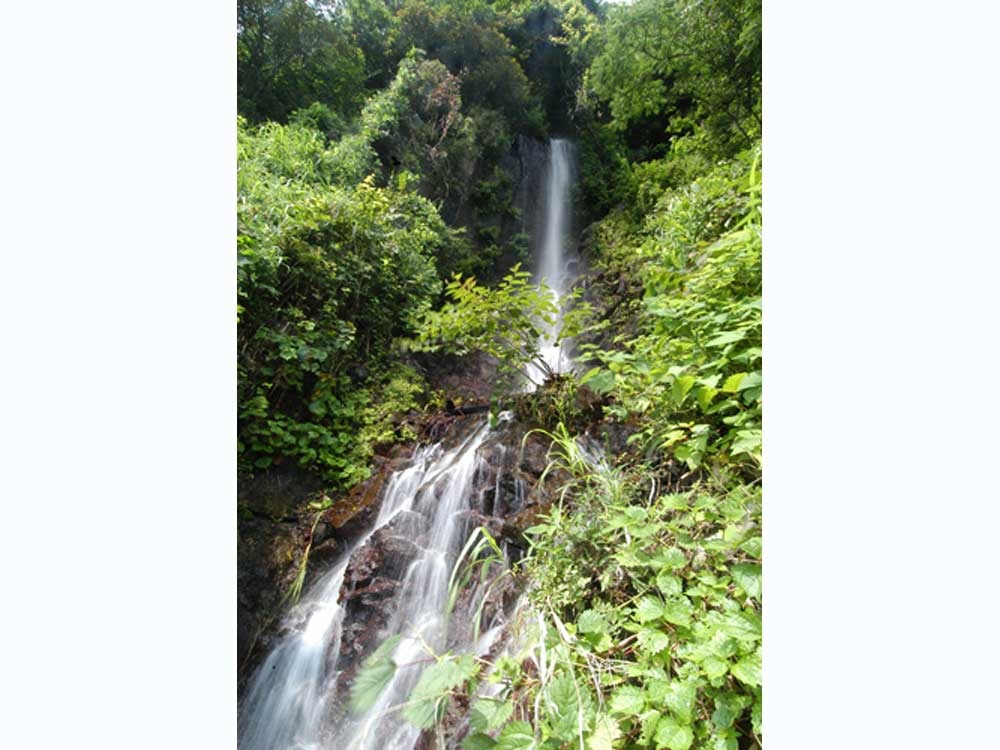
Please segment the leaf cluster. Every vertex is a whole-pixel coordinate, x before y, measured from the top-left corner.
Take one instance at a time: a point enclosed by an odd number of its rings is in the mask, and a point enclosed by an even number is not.
[[[531,283],[529,275],[517,263],[495,288],[479,285],[474,277],[463,278],[457,273],[445,287],[449,301],[438,310],[426,310],[419,321],[418,336],[411,344],[416,351],[444,351],[456,354],[481,352],[496,358],[502,373],[515,388],[520,377],[524,377],[530,363],[548,376],[553,374],[543,355],[543,347],[548,344],[557,344],[578,334],[589,312],[589,307],[579,301],[579,295],[572,295],[564,302],[570,309],[559,319],[560,309],[554,294],[548,285]]]

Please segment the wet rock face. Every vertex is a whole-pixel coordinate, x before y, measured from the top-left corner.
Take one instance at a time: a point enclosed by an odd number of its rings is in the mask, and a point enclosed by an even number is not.
[[[410,510],[401,510],[385,527],[383,531],[396,535],[407,537],[411,539],[416,539],[427,533],[430,529],[430,525],[426,517],[418,512]]]
[[[393,471],[405,465],[412,453],[412,445],[395,446],[389,457],[376,457],[372,476],[355,487],[346,496],[333,498],[333,505],[320,519],[308,503],[326,497],[320,479],[295,469],[274,470],[241,481],[238,488],[237,608],[238,690],[242,691],[246,680],[279,634],[288,603],[287,597],[308,548],[306,587],[339,559],[341,555],[373,523],[385,478]],[[369,584],[383,565],[381,553],[375,550],[372,559],[359,558],[354,577]],[[384,585],[365,592],[358,600],[371,603],[386,590]]]
[[[318,513],[307,504],[318,496],[302,488],[277,519],[248,513],[240,522],[239,595],[239,639],[241,674],[245,679],[266,652],[280,628],[284,597],[296,576],[306,546],[310,547],[305,588],[325,572],[370,529],[378,512],[385,487],[391,473],[405,466],[412,454],[412,445],[376,459],[372,477],[351,490],[318,519],[310,541],[310,531]],[[427,543],[430,522],[422,513],[410,510],[401,512],[351,555],[339,597],[347,608],[341,639],[342,683],[347,686],[360,662],[377,647],[391,611],[389,600],[396,596],[408,569]],[[482,525],[515,560],[526,547],[522,533],[548,505],[548,495],[536,484],[547,464],[548,440],[536,433],[525,438],[526,428],[510,422],[496,429],[479,449],[483,462],[474,479],[472,508],[459,514],[466,536]],[[443,440],[447,448],[463,442],[482,422],[482,416],[441,415],[425,424],[437,424],[438,434],[424,440]],[[511,603],[514,592],[512,581],[505,581],[491,589],[482,613],[484,630],[495,615]],[[457,604],[460,609],[475,598],[469,589]],[[466,620],[472,613],[455,615]]]
[[[459,356],[436,353],[432,355],[417,354],[418,362],[427,379],[430,389],[443,391],[455,403],[487,403],[491,397],[492,385],[497,376],[497,361],[485,354],[475,353]]]
[[[365,586],[353,590],[345,594],[344,598],[348,601],[357,602],[366,607],[377,606],[386,598],[390,597],[396,593],[400,585],[400,580],[376,576]]]
[[[380,545],[370,542],[354,552],[347,567],[344,579],[344,589],[348,591],[371,580],[382,567],[383,559],[382,550]]]
[[[296,576],[298,564],[309,539],[312,518],[303,512],[303,508],[322,486],[317,478],[295,468],[282,467],[261,473],[252,478],[242,478],[238,484],[237,545],[237,650],[240,688],[261,654],[265,653],[278,627],[283,600]]]
[[[508,542],[520,547],[524,545],[524,541],[519,529],[505,519],[491,516],[472,509],[459,512],[458,518],[463,524],[462,536],[467,538],[476,528],[481,527],[485,528],[495,540]]]
[[[376,511],[376,504],[379,499],[388,472],[385,459],[376,458],[377,465],[370,478],[361,482],[349,491],[346,497],[336,503],[325,515],[323,521],[346,537],[359,533],[373,521]]]
[[[548,463],[549,441],[539,434],[535,433],[527,438],[519,452],[518,468],[523,472],[536,480],[544,471]]]

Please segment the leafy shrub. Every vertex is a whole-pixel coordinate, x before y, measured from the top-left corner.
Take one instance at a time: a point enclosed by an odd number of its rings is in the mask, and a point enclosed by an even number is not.
[[[620,419],[640,418],[641,429],[633,438],[654,452],[669,454],[697,470],[710,454],[730,462],[757,464],[761,461],[761,282],[760,171],[755,166],[743,177],[742,197],[736,198],[729,187],[738,179],[714,173],[683,190],[664,194],[644,226],[645,239],[636,247],[618,247],[619,257],[638,257],[645,288],[640,336],[620,336],[618,350],[602,350],[590,345],[586,350],[600,365],[584,375],[583,382],[617,399],[608,412]],[[732,214],[739,209],[746,215],[737,223]]]
[[[318,131],[306,127],[269,124],[253,129],[239,124],[238,239],[240,449],[244,466],[263,468],[288,459],[347,485],[365,474],[370,447],[358,437],[379,373],[389,362],[393,338],[412,333],[411,321],[440,294],[435,258],[450,234],[431,203],[410,190],[404,178],[396,188],[378,188],[370,177],[352,185],[343,185],[333,154]],[[371,440],[383,434],[379,419],[371,419]]]
[[[444,351],[455,354],[464,354],[474,351],[486,353],[499,361],[500,371],[515,387],[531,363],[547,376],[554,374],[543,358],[543,344],[557,344],[578,334],[589,309],[586,305],[574,299],[575,305],[564,315],[560,329],[554,330],[559,310],[552,291],[544,284],[537,286],[529,281],[530,275],[517,264],[494,289],[479,285],[473,277],[463,279],[458,274],[447,284],[445,289],[450,301],[440,309],[425,311],[419,323],[419,337],[410,344],[418,351]]]

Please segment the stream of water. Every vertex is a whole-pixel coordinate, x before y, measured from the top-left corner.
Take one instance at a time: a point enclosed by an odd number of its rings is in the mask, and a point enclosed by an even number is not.
[[[536,269],[534,277],[536,283],[544,282],[550,289],[554,300],[560,311],[553,325],[545,327],[541,344],[541,355],[550,371],[557,373],[569,371],[571,365],[569,353],[564,345],[552,343],[561,328],[564,298],[572,284],[575,271],[579,262],[576,253],[567,247],[568,236],[571,226],[571,191],[574,174],[573,147],[570,141],[563,139],[551,139],[545,181],[543,221],[536,246]],[[530,363],[526,375],[534,384],[543,382],[547,374],[543,367]]]

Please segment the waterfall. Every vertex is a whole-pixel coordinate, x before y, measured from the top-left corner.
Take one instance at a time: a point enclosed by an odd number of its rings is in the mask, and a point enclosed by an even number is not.
[[[549,156],[545,179],[544,205],[541,230],[536,240],[536,267],[534,278],[536,283],[544,282],[550,289],[554,300],[560,311],[553,326],[545,326],[541,343],[541,355],[549,369],[554,372],[566,372],[571,366],[569,355],[565,347],[552,342],[562,326],[562,309],[564,297],[571,287],[578,259],[572,250],[567,251],[566,245],[571,226],[571,190],[573,178],[573,148],[570,141],[563,139],[551,139],[549,146]],[[536,384],[543,381],[547,373],[541,366],[530,364],[526,373],[529,380]]]
[[[239,709],[238,750],[413,750],[422,731],[405,720],[399,712],[426,666],[428,651],[487,654],[505,637],[505,607],[494,607],[488,620],[474,625],[472,615],[487,594],[482,582],[462,592],[463,603],[448,618],[449,581],[461,549],[474,524],[467,513],[489,516],[519,510],[526,494],[523,479],[512,479],[513,498],[501,499],[501,475],[493,477],[480,450],[493,431],[486,422],[475,424],[453,448],[441,442],[418,449],[407,467],[394,473],[385,484],[377,518],[307,590],[301,601],[284,616],[282,636],[252,676]],[[543,333],[542,357],[552,371],[563,372],[570,368],[568,353],[550,342],[561,328],[563,299],[572,286],[577,258],[566,245],[571,226],[570,195],[573,177],[573,149],[569,141],[554,138],[549,144],[540,230],[536,235],[536,283],[547,283],[560,310],[558,320]],[[348,712],[348,690],[362,656],[393,635],[399,637],[391,656],[397,667],[373,705],[360,716]],[[398,547],[394,563],[382,558],[388,541]],[[527,375],[540,383],[548,372],[537,366]]]
[[[450,574],[470,526],[462,511],[472,509],[486,463],[478,451],[492,431],[487,424],[478,424],[458,445],[446,451],[441,443],[419,449],[408,467],[392,475],[385,488],[379,514],[371,528],[311,588],[285,619],[287,631],[253,676],[239,713],[239,750],[339,750],[358,749],[412,750],[421,732],[390,708],[403,704],[422,671],[428,647],[441,654],[448,647],[485,654],[497,637],[501,622],[488,622],[477,639],[469,618],[457,623],[460,634],[450,634],[445,611]],[[416,550],[394,594],[380,603],[388,617],[377,642],[396,634],[402,637],[392,656],[400,666],[375,705],[362,716],[344,716],[345,690],[338,690],[338,679],[344,670],[341,646],[349,616],[344,590],[348,569],[377,533],[395,530]]]

